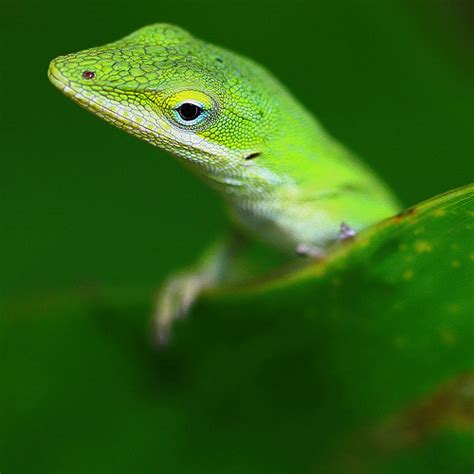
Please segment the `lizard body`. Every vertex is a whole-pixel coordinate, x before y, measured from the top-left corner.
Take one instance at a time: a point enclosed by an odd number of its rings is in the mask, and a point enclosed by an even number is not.
[[[395,213],[399,206],[391,194],[369,169],[330,136],[313,116],[265,69],[248,59],[195,38],[180,28],[163,23],[143,28],[120,40],[107,45],[60,57],[50,62],[49,73],[50,80],[69,97],[90,111],[124,130],[173,154],[217,191],[226,203],[233,223],[245,233],[287,253],[292,253],[304,247],[321,253],[338,238],[340,223],[347,222],[357,231]],[[227,252],[217,250],[192,270],[171,280],[162,293],[157,312],[158,327],[167,328],[178,312],[185,311],[203,288],[216,282],[225,269],[224,256]]]

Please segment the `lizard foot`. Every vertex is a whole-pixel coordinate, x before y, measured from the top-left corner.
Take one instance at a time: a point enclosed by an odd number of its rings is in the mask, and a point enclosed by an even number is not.
[[[152,318],[152,338],[154,343],[158,348],[166,345],[169,340],[172,325],[174,321],[185,317],[203,289],[208,286],[208,279],[205,274],[193,271],[187,271],[174,275],[168,279],[158,293],[156,300],[155,311]]]
[[[357,234],[356,230],[347,225],[347,224],[343,222],[340,224],[339,239],[342,240],[346,240],[352,238]]]
[[[301,243],[299,244],[298,244],[295,250],[297,254],[301,256],[308,257],[316,259],[323,259],[325,255],[325,251],[320,248],[312,245]]]

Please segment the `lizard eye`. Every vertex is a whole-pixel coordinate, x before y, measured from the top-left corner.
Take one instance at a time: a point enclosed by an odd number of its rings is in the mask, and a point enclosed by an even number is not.
[[[157,96],[157,102],[159,107],[164,111],[166,116],[177,126],[190,132],[195,132],[210,124],[217,113],[218,107],[217,101],[209,94],[198,90],[185,89],[171,92],[169,96],[165,96],[161,100],[161,96]]]
[[[203,107],[198,104],[191,102],[184,102],[175,109],[180,118],[182,122],[189,123],[195,123],[199,117],[203,114],[204,110]]]

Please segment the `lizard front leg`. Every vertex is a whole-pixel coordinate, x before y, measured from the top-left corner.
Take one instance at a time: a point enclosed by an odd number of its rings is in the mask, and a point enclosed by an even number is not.
[[[310,244],[300,243],[295,247],[296,254],[301,256],[308,257],[318,260],[322,260],[326,257],[327,253],[323,248]],[[337,238],[338,241],[343,241],[353,239],[357,234],[356,230],[351,227],[344,222],[341,222]]]
[[[175,320],[185,317],[199,296],[204,290],[217,285],[225,278],[231,261],[242,245],[244,238],[236,234],[231,237],[214,243],[193,266],[178,272],[167,279],[157,294],[155,309],[152,319],[152,337],[155,344],[161,346],[168,342],[172,325]]]

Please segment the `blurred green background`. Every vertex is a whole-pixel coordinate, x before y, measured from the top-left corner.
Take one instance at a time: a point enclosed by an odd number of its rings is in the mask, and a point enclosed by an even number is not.
[[[215,196],[168,155],[123,133],[89,114],[62,96],[48,81],[46,71],[50,58],[112,41],[150,22],[176,23],[207,40],[249,56],[269,67],[333,134],[372,165],[396,191],[407,206],[470,181],[474,151],[474,96],[469,9],[473,2],[424,0],[359,0],[302,2],[185,0],[127,2],[123,0],[64,3],[58,0],[23,2],[5,0],[2,7],[1,30],[2,57],[1,80],[1,197],[0,296],[47,288],[65,288],[90,283],[125,284],[153,287],[169,272],[190,262],[225,224],[225,215]]]
[[[0,471],[6,473],[213,472],[212,467],[227,465],[226,473],[299,472],[309,458],[293,458],[296,452],[308,456],[336,443],[329,433],[316,433],[298,422],[310,413],[315,424],[319,415],[336,432],[347,418],[357,418],[358,410],[349,411],[354,394],[368,411],[377,409],[362,388],[355,394],[342,389],[350,378],[358,388],[357,372],[348,375],[343,357],[339,362],[340,380],[324,370],[334,348],[344,348],[351,331],[336,331],[330,341],[304,318],[301,324],[285,342],[285,354],[275,366],[274,355],[287,333],[286,314],[277,314],[273,337],[265,338],[278,302],[273,306],[261,296],[264,318],[253,328],[249,311],[256,306],[252,299],[246,312],[236,302],[226,319],[214,326],[211,313],[203,326],[216,345],[197,339],[189,329],[176,349],[156,357],[145,344],[145,321],[149,308],[143,299],[167,274],[191,262],[226,224],[225,213],[212,193],[169,156],[90,115],[61,95],[48,81],[46,71],[50,58],[115,40],[144,25],[155,22],[172,22],[207,40],[249,56],[271,69],[336,137],[366,160],[393,188],[407,206],[472,181],[474,142],[472,0],[437,0],[254,1],[181,0],[143,1],[20,2],[8,0],[2,4],[0,27],[2,53],[1,82],[0,263],[0,304],[7,300],[8,316],[0,337],[3,358],[0,413]],[[470,453],[466,440],[459,436],[459,446],[454,438],[437,439],[423,448],[425,457],[416,465],[407,454],[389,473],[449,472],[436,462]],[[76,292],[76,288],[128,288],[123,294],[115,290],[112,304],[90,303],[88,291]],[[312,359],[304,368],[300,338],[304,347],[328,346],[327,360]],[[269,438],[253,440],[246,424],[254,416],[271,431]],[[272,404],[258,395],[272,391],[274,381],[286,417],[281,423]],[[241,318],[242,310],[249,322],[230,343],[219,336]],[[292,383],[324,403],[315,415],[311,398],[295,397]],[[407,378],[422,394],[433,388],[414,371]],[[369,351],[367,359],[374,362],[373,372],[390,379],[392,373],[377,365],[377,355]],[[239,392],[240,381],[259,379],[264,374],[263,384]],[[414,341],[426,329],[424,320],[409,328]],[[271,453],[275,446],[284,446],[284,455],[260,459],[261,452]],[[384,343],[367,323],[369,336],[382,353]],[[374,375],[368,390],[377,400],[380,380]],[[331,420],[333,404],[341,403],[343,418]],[[325,374],[322,380],[305,380],[307,372]],[[420,354],[420,370],[433,365]],[[436,352],[440,362],[451,363],[442,350]],[[209,452],[209,446],[219,442],[224,451]],[[242,354],[241,339],[249,336],[250,340]],[[462,367],[469,367],[470,359],[459,357]],[[468,339],[469,334],[459,322],[459,332]],[[407,400],[415,398],[407,381]],[[297,429],[301,436],[282,438]],[[426,347],[438,347],[427,336]],[[433,460],[422,472],[423,459]],[[246,328],[256,330],[255,342]],[[279,381],[280,369],[289,377]]]

